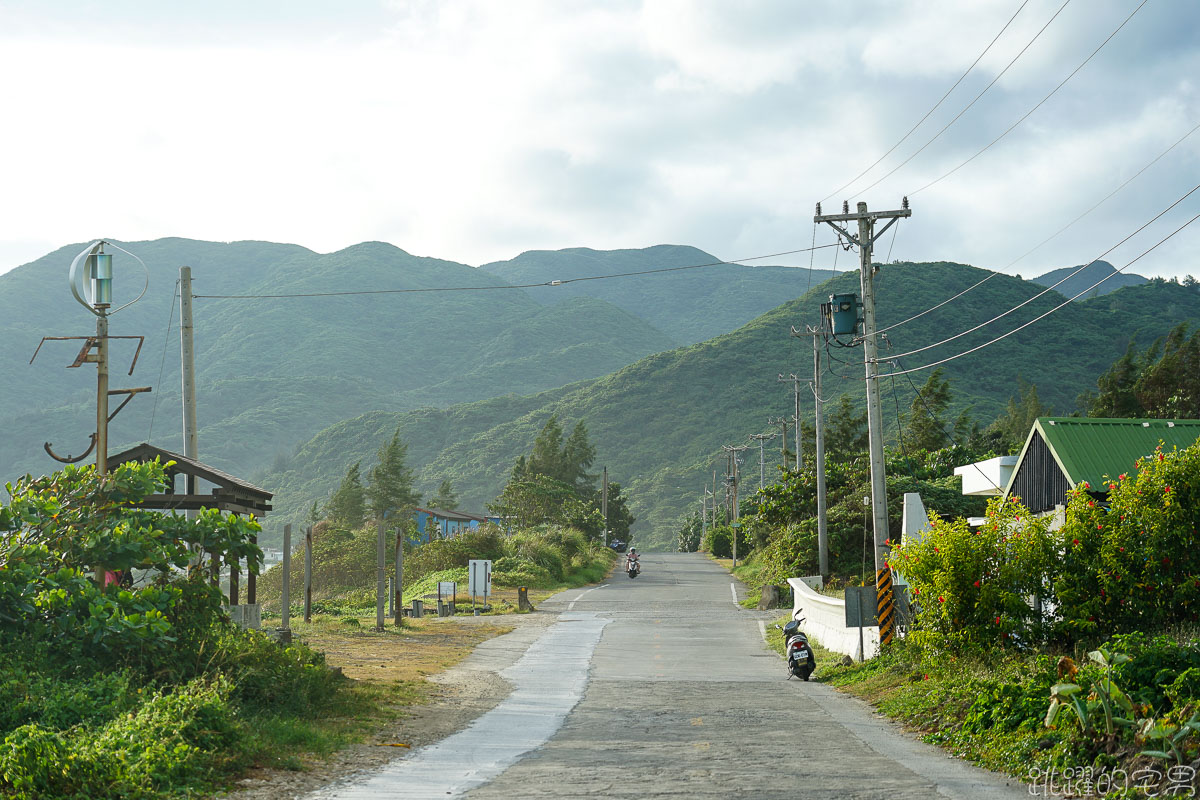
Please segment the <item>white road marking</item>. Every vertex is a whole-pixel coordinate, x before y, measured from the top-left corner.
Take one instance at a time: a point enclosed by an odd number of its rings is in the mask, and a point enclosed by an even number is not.
[[[599,588],[605,588],[609,584],[604,584],[599,586],[589,589],[576,596],[569,604],[567,610],[572,611],[576,603],[586,594]]]
[[[767,633],[766,629],[765,622],[759,619],[758,624],[760,632],[765,642],[767,640]]]
[[[591,657],[609,620],[583,613],[560,616],[558,621],[539,637],[516,663],[499,673],[516,687],[506,699],[463,730],[435,744],[419,749],[408,757],[394,760],[365,780],[330,787],[310,797],[332,800],[372,800],[412,798],[456,798],[496,778],[525,754],[545,744],[563,724],[567,715],[582,698],[588,680]]]
[[[730,586],[731,592],[733,599],[734,605],[738,604],[737,592],[736,591],[735,584],[731,582]]]

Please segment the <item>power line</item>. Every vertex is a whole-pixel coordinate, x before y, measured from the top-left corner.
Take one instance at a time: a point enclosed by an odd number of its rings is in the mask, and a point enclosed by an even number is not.
[[[1029,250],[1009,263],[1000,270],[991,271],[987,276],[958,293],[940,303],[892,325],[879,329],[878,334],[897,328],[937,310],[954,301],[1012,267],[1075,225],[1121,191],[1184,141],[1200,129],[1200,124],[1197,124],[1157,156],[1095,204],[1076,217],[1070,222]]]
[[[1027,4],[1029,0],[1024,0],[1011,17],[986,47],[965,71],[946,92],[903,137],[873,163],[845,184],[824,198],[820,202],[825,202],[855,183],[877,166],[890,155],[918,129],[941,105],[972,71],[995,44],[1012,23]]]
[[[898,165],[871,184],[863,189],[856,192],[855,197],[860,196],[891,176],[902,168],[939,138],[969,110],[979,99],[983,97],[1034,43],[1067,6],[1072,0],[1066,0],[1063,4],[1016,56],[1009,63],[979,94],[939,131],[923,145]]]
[[[978,351],[1010,336],[1030,326],[1053,313],[1065,307],[1079,297],[1085,294],[1135,263],[1192,224],[1200,217],[1199,213],[1185,223],[1126,264],[1060,304],[1018,327],[987,342],[957,354],[919,367],[878,375],[879,378],[911,373],[935,367]]]
[[[745,262],[785,256],[837,246],[830,244],[745,258],[681,266],[656,268],[622,273],[551,280],[539,283],[457,287],[436,287],[392,289],[358,290],[325,292],[248,295],[192,295],[198,299],[271,299],[385,294],[399,294],[441,292],[508,290],[557,286],[578,282],[600,280],[697,269],[723,265],[737,265]]]
[[[905,357],[935,348],[977,331],[1040,298],[1111,252],[1144,230],[1200,188],[1199,183],[1190,190],[1137,229],[1129,234],[1095,258],[1079,267],[1052,285],[1033,295],[1024,301],[986,321],[966,330],[931,344],[895,355],[896,358]]]
[[[915,195],[929,188],[958,171],[1004,138],[1055,94],[1083,68],[1134,17],[1149,0],[1143,0],[1130,14],[1093,52],[1047,95],[995,139],[965,161],[946,173],[916,190],[908,193],[910,197]]]

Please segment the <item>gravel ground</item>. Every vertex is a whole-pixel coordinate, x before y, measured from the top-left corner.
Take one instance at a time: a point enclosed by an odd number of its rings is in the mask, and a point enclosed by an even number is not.
[[[494,624],[500,621],[515,628],[512,632],[480,644],[471,655],[452,668],[428,679],[437,685],[429,704],[411,707],[403,719],[397,720],[363,743],[351,746],[305,771],[259,770],[238,782],[237,788],[219,796],[228,800],[293,800],[359,772],[373,769],[458,731],[495,706],[510,693],[512,686],[496,673],[515,662],[525,650],[557,617],[557,613],[540,611],[528,614],[493,617],[464,617],[458,624]],[[386,743],[405,743],[409,748],[392,747]]]

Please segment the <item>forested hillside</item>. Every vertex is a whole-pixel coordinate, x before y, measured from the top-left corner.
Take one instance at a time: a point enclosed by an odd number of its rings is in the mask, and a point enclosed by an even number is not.
[[[663,245],[635,250],[598,251],[587,248],[572,248],[556,251],[528,251],[511,260],[486,264],[480,267],[515,285],[573,279],[615,272],[634,272],[673,267],[678,271],[626,277],[614,280],[582,281],[551,287],[529,289],[532,296],[542,302],[553,302],[564,296],[586,296],[605,300],[649,322],[684,345],[699,342],[730,331],[791,298],[798,297],[829,278],[833,270],[743,264],[714,264],[716,257],[690,246]],[[817,264],[823,264],[828,256],[818,255]],[[713,264],[695,269],[677,268]]]
[[[328,495],[350,462],[369,456],[396,428],[409,445],[410,463],[419,470],[422,490],[429,492],[443,479],[451,479],[465,510],[479,510],[498,493],[515,458],[527,449],[551,413],[567,424],[584,419],[597,450],[596,466],[608,465],[610,477],[622,483],[638,521],[634,529],[641,543],[664,546],[674,538],[681,516],[697,502],[705,478],[723,464],[722,443],[748,444],[747,434],[768,431],[767,418],[791,414],[791,383],[776,380],[779,373],[811,374],[812,352],[809,340],[791,337],[790,329],[814,320],[819,302],[832,291],[856,291],[856,275],[842,274],[798,300],[788,302],[734,332],[705,342],[648,357],[607,376],[529,397],[504,397],[462,406],[404,414],[373,414],[339,423],[318,435],[263,483],[278,492],[276,522],[301,520],[302,510]],[[1036,384],[1041,401],[1061,414],[1075,410],[1077,398],[1124,352],[1131,337],[1145,345],[1180,321],[1200,317],[1200,291],[1172,283],[1151,282],[1071,305],[991,347],[945,364],[957,411],[965,408],[984,425],[1001,412],[1021,379]],[[1014,277],[999,276],[945,308],[888,332],[891,354],[903,353],[969,328],[1039,293],[1041,287]],[[880,325],[897,323],[970,286],[986,274],[980,269],[952,263],[914,264],[885,265],[878,274]],[[918,367],[978,345],[1063,302],[1062,296],[1050,293],[1004,319],[942,347],[899,359],[903,367]],[[862,405],[860,350],[830,348],[836,360],[824,376],[824,396],[834,400],[846,392]],[[883,381],[885,418],[892,429],[928,372]],[[804,416],[812,415],[812,397],[802,397]],[[756,453],[747,459],[747,475],[757,470]],[[778,443],[773,441],[769,456],[778,455]]]
[[[366,243],[324,256],[295,246],[248,242],[222,244],[174,239],[122,245],[146,261],[152,275],[146,298],[112,317],[112,334],[147,336],[135,375],[126,375],[134,344],[114,342],[113,387],[152,385],[155,393],[138,397],[113,421],[112,449],[147,438],[152,428],[155,443],[173,450],[180,446],[178,304],[172,297],[179,265],[191,265],[194,277],[196,358],[201,455],[216,466],[241,473],[259,470],[333,421],[374,409],[402,410],[481,399],[510,392],[528,393],[611,371],[642,356],[674,346],[674,340],[633,315],[595,298],[565,297],[551,306],[536,302],[520,290],[378,294],[265,299],[208,299],[203,295],[312,293],[380,289],[416,290],[450,286],[506,286],[499,278],[465,265],[414,256],[385,243]],[[74,358],[80,342],[48,342],[33,365],[27,363],[42,335],[81,335],[94,332],[94,319],[70,297],[66,278],[69,261],[84,245],[72,245],[0,277],[0,416],[8,422],[0,446],[0,477],[49,469],[53,464],[40,447],[48,439],[61,454],[81,452],[94,425],[95,368],[64,369]],[[132,259],[116,253],[116,294],[141,289],[142,272]]]
[[[1147,283],[1149,279],[1141,275],[1130,273],[1118,273],[1110,263],[1101,260],[1090,263],[1076,274],[1072,274],[1079,270],[1079,265],[1054,270],[1032,279],[1032,282],[1048,287],[1062,281],[1054,290],[1069,298],[1084,291],[1082,299],[1105,295],[1123,287]]]

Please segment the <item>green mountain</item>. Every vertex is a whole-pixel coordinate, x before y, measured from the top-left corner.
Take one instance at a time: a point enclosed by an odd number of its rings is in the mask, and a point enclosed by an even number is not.
[[[787,300],[802,295],[834,274],[832,270],[716,263],[718,258],[696,248],[676,245],[661,245],[643,249],[599,251],[581,247],[554,251],[528,251],[511,260],[485,264],[481,268],[517,285],[543,283],[555,280],[569,281],[557,286],[527,289],[540,302],[552,303],[565,296],[585,296],[605,300],[645,320],[683,344],[699,342],[733,330]],[[675,267],[675,271],[606,280],[577,280],[596,275],[634,272]],[[697,265],[713,265],[690,269],[677,269]]]
[[[1064,281],[1054,289],[1065,297],[1069,298],[1087,290],[1100,281],[1105,281],[1086,293],[1083,298],[1092,298],[1113,292],[1122,287],[1147,283],[1149,279],[1141,275],[1130,273],[1117,273],[1116,268],[1106,261],[1094,261],[1082,269],[1079,273],[1068,278],[1079,266],[1062,268],[1051,271],[1032,279],[1033,282],[1046,287],[1052,286],[1059,281]]]
[[[547,306],[489,273],[463,264],[413,256],[386,243],[364,243],[324,256],[296,246],[256,242],[218,243],[166,239],[121,245],[147,262],[151,286],[144,299],[112,317],[110,334],[147,336],[134,376],[125,375],[136,346],[132,342],[113,343],[112,388],[153,385],[154,393],[137,397],[112,423],[110,450],[148,438],[168,449],[181,448],[177,302],[172,299],[179,265],[193,267],[200,457],[216,466],[248,477],[279,459],[333,421],[376,409],[407,410],[429,405],[444,406],[515,392],[526,394],[603,374],[678,343],[641,319],[595,297],[564,297]],[[40,445],[49,439],[59,454],[81,453],[94,426],[95,368],[67,369],[81,342],[47,342],[32,366],[28,362],[41,337],[94,333],[94,318],[71,298],[66,279],[68,263],[85,245],[77,243],[0,276],[0,417],[8,421],[0,441],[0,478],[54,467]],[[141,289],[142,273],[136,262],[118,252],[114,257],[116,302]],[[237,299],[214,296],[344,292],[364,289],[397,291],[364,295]],[[441,287],[489,287],[483,291],[421,291]]]
[[[625,486],[638,519],[634,528],[640,544],[668,546],[682,517],[698,504],[702,484],[724,465],[721,444],[750,444],[747,435],[767,431],[767,419],[792,413],[791,384],[777,382],[778,373],[811,374],[812,352],[809,340],[791,337],[790,330],[815,320],[818,304],[828,293],[857,290],[855,275],[840,275],[799,299],[783,304],[733,332],[705,342],[649,356],[610,375],[530,396],[497,398],[460,406],[401,414],[372,414],[338,423],[302,446],[296,456],[264,479],[264,485],[278,491],[272,529],[283,521],[299,522],[314,499],[324,501],[351,461],[362,459],[366,468],[382,441],[398,427],[409,448],[409,463],[420,470],[421,488],[430,493],[443,478],[452,480],[464,510],[479,510],[498,493],[516,456],[527,451],[550,413],[568,425],[583,418],[598,452],[595,467],[608,466],[610,478]],[[1073,304],[988,348],[944,364],[958,410],[970,405],[973,416],[985,424],[1001,412],[1021,377],[1036,384],[1042,401],[1060,413],[1073,411],[1076,400],[1123,351],[1131,337],[1144,345],[1180,321],[1200,317],[1200,291],[1171,283],[1153,282]],[[946,307],[889,331],[883,348],[905,368],[920,367],[977,346],[1058,305],[1063,298],[1050,294],[977,332],[919,354],[899,355],[980,323],[1038,293],[1039,285],[1000,275]],[[879,325],[897,324],[976,283],[986,272],[962,264],[901,264],[883,266],[877,276]],[[861,349],[830,347],[823,394],[832,401],[847,392],[861,404]],[[893,430],[928,371],[882,381],[885,418]],[[744,473],[751,482],[757,454],[748,450]],[[802,397],[802,414],[812,414],[812,397]],[[776,444],[768,452],[768,470],[778,461]]]

